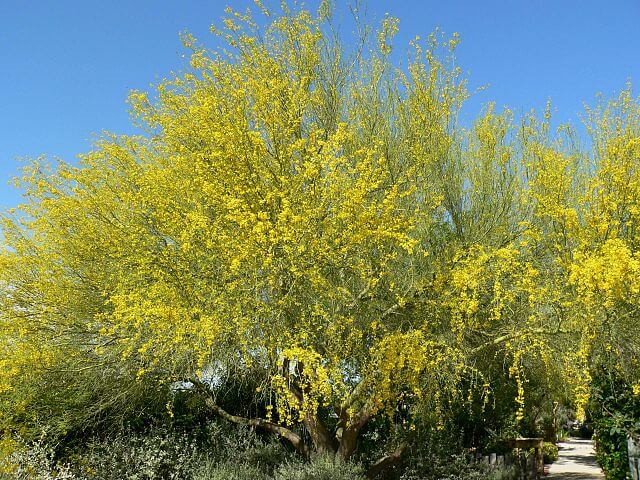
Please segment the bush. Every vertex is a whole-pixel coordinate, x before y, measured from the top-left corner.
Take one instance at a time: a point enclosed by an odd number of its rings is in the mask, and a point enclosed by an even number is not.
[[[626,480],[629,466],[628,465],[628,457],[626,433],[617,429],[613,422],[606,418],[598,420],[596,426],[595,443],[596,457],[597,461],[604,470],[607,480]]]
[[[3,480],[15,479],[20,480],[72,480],[76,478],[70,471],[68,466],[57,464],[55,460],[55,453],[53,449],[41,440],[40,440],[16,450],[4,457],[0,458],[0,479]]]
[[[543,455],[545,464],[550,464],[554,462],[558,459],[558,446],[551,442],[544,442],[543,447]]]
[[[488,475],[487,480],[516,480],[520,478],[517,466],[510,466],[500,467],[494,470]]]
[[[144,434],[124,430],[111,437],[100,439],[94,438],[81,448],[66,453],[62,460],[52,446],[40,441],[28,444],[4,461],[5,465],[0,471],[8,471],[8,478],[36,480],[62,479],[89,480],[157,480],[175,480],[189,478],[198,460],[195,442],[187,434],[172,432],[165,429],[154,429]]]
[[[589,411],[595,431],[594,436],[597,461],[604,470],[607,480],[622,480],[627,478],[628,468],[627,435],[637,431],[637,420],[640,416],[640,397],[636,395],[628,380],[614,367],[608,365],[596,370],[593,376],[593,381]]]
[[[250,480],[272,480],[276,469],[294,457],[276,438],[265,439],[252,430],[230,426],[223,422],[210,422],[186,432],[166,425],[153,427],[138,432],[128,427],[107,437],[94,436],[82,439],[75,444],[59,445],[54,450],[52,442],[46,440],[44,434],[39,442],[19,442],[8,454],[0,455],[0,480],[16,479],[23,480],[64,480],[174,480],[181,479],[207,480],[211,479]]]
[[[229,461],[222,463],[217,463],[211,460],[207,460],[201,467],[197,468],[193,475],[192,480],[270,480],[271,477],[267,476],[260,468],[248,464]]]
[[[292,456],[285,450],[281,444],[272,441],[268,443],[259,444],[242,452],[239,456],[239,460],[242,462],[260,469],[260,470],[269,474],[273,474],[276,468],[292,458]]]
[[[258,471],[265,475],[272,475],[277,467],[289,460],[295,455],[290,452],[274,437],[262,437],[250,428],[242,428],[224,423],[212,422],[206,426],[205,440],[203,447],[206,451],[205,468],[216,469],[223,471],[232,471],[232,465],[244,465],[246,471]],[[243,475],[241,467],[236,475]],[[261,477],[254,477],[261,480]]]
[[[275,480],[364,480],[364,473],[362,469],[358,464],[341,461],[339,457],[319,456],[309,463],[297,462],[291,462],[283,465],[275,472]]]
[[[103,480],[120,480],[124,478],[132,480],[153,480],[158,479],[175,480],[187,478],[195,467],[198,457],[195,441],[186,434],[173,432],[166,429],[155,429],[145,434],[123,431],[113,437],[91,442],[87,448],[70,457],[74,469],[78,475]]]
[[[492,478],[489,466],[479,462],[474,461],[471,457],[461,454],[444,456],[440,454],[435,454],[426,456],[421,458],[416,456],[412,460],[410,465],[401,477],[401,480],[487,480],[487,478]]]

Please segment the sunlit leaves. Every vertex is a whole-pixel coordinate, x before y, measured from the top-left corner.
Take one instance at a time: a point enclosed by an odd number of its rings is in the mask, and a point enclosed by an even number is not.
[[[480,390],[485,399],[493,381],[478,369],[492,361],[500,365],[515,384],[514,415],[520,420],[526,407],[528,365],[543,366],[545,381],[566,387],[557,372],[577,380],[570,385],[583,405],[590,358],[609,340],[622,346],[623,332],[637,323],[639,259],[638,252],[640,117],[638,102],[627,89],[616,101],[589,112],[594,151],[580,151],[569,127],[552,133],[549,108],[540,120],[534,113],[517,122],[509,110],[497,113],[491,104],[465,129],[457,122],[460,109],[469,94],[453,53],[459,40],[436,31],[424,43],[416,39],[407,69],[394,69],[388,56],[399,23],[387,17],[376,35],[356,41],[361,48],[341,44],[326,22],[331,18],[324,5],[318,17],[302,9],[271,18],[266,28],[248,14],[229,12],[217,33],[227,46],[212,53],[187,34],[182,39],[190,54],[190,71],[163,81],[152,95],[135,91],[129,98],[133,118],[146,133],[135,137],[105,135],[79,163],[48,166],[42,160],[25,169],[21,182],[28,194],[17,216],[3,219],[4,248],[0,256],[0,406],[6,426],[30,405],[46,410],[32,385],[57,393],[60,384],[42,386],[54,371],[67,373],[65,386],[86,400],[74,373],[91,371],[132,392],[153,381],[165,386],[215,372],[220,375],[253,375],[261,396],[268,399],[270,420],[291,426],[324,409],[333,409],[345,428],[378,414],[392,415],[399,405],[412,410],[402,422],[419,421],[420,412],[441,412],[448,399],[474,397],[460,386]],[[94,412],[94,397],[73,407]]]

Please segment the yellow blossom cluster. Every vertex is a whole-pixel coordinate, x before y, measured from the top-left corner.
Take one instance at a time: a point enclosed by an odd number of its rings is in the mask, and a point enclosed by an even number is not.
[[[133,408],[127,398],[145,399],[151,389],[183,383],[214,388],[226,377],[251,378],[268,414],[258,424],[296,441],[291,428],[304,423],[318,449],[338,445],[345,457],[353,453],[358,432],[373,416],[385,414],[410,426],[436,418],[441,429],[449,401],[473,401],[478,390],[486,407],[489,392],[505,383],[513,392],[514,417],[524,419],[530,378],[559,396],[570,386],[580,409],[586,403],[590,364],[600,355],[638,356],[636,333],[640,303],[640,103],[626,89],[618,99],[587,112],[594,150],[580,151],[571,128],[550,129],[550,106],[540,119],[533,113],[516,123],[512,113],[489,106],[465,129],[457,119],[468,92],[454,55],[458,37],[435,32],[425,42],[415,39],[407,69],[395,70],[389,58],[399,23],[386,17],[370,45],[354,52],[328,33],[325,4],[317,16],[301,8],[273,18],[265,28],[250,15],[230,11],[220,27],[212,30],[228,47],[212,52],[187,35],[182,38],[191,55],[189,72],[164,80],[152,95],[134,91],[129,98],[133,119],[146,133],[137,137],[105,134],[77,164],[34,162],[17,182],[25,189],[25,204],[2,220],[3,241],[0,253],[0,432],[15,432],[19,423],[32,427],[51,411],[63,430],[118,409]],[[341,435],[329,440],[321,417],[331,410]],[[239,418],[214,405],[213,410],[237,422]]]

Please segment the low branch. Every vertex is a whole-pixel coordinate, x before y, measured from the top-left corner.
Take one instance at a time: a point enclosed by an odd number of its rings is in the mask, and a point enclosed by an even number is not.
[[[215,401],[208,387],[200,381],[196,379],[189,380],[205,397],[205,403],[212,411],[222,418],[233,423],[262,429],[268,432],[278,435],[290,442],[292,446],[302,454],[305,458],[309,458],[309,449],[300,436],[291,430],[264,419],[260,418],[247,418],[231,414],[219,406]]]
[[[391,453],[381,458],[374,463],[368,470],[366,475],[368,479],[374,479],[383,471],[392,466],[400,461],[401,457],[404,452],[408,447],[408,443],[404,443],[399,446]]]

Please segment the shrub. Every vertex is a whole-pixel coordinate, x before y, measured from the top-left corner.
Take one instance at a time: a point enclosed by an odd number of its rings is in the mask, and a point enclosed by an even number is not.
[[[461,454],[444,456],[439,454],[424,456],[423,458],[417,457],[413,458],[411,464],[401,477],[401,480],[485,480],[490,477],[490,468],[482,463],[476,462],[469,456]]]
[[[604,470],[607,480],[626,480],[629,466],[628,465],[628,457],[626,437],[626,433],[617,429],[613,422],[606,418],[598,420],[596,426],[595,443],[596,457],[597,461]]]
[[[627,434],[637,432],[637,420],[640,416],[640,396],[636,395],[629,381],[616,366],[605,365],[594,372],[589,412],[595,431],[594,436],[597,461],[603,469],[608,480],[622,480],[627,478],[628,468]]]
[[[211,422],[206,427],[205,439],[203,447],[206,451],[206,463],[211,468],[229,469],[231,464],[241,464],[271,475],[279,465],[283,464],[293,456],[278,440],[272,437],[265,439],[249,428],[240,428],[225,423]]]
[[[66,465],[61,465],[56,463],[54,450],[42,440],[39,440],[16,450],[5,457],[0,458],[0,480],[7,480],[11,479],[24,480],[72,480],[76,478]]]
[[[543,447],[543,455],[545,464],[550,464],[554,462],[558,459],[558,447],[554,443],[550,442],[544,442]]]
[[[341,461],[339,457],[319,456],[308,463],[298,462],[290,462],[283,465],[276,471],[274,480],[364,480],[364,473],[362,469],[358,464]]]
[[[288,452],[284,449],[282,445],[271,441],[272,442],[257,445],[247,450],[241,454],[240,459],[244,461],[247,464],[258,468],[262,471],[272,474],[278,466],[282,465],[291,458]]]
[[[517,467],[512,465],[513,466],[506,466],[500,467],[496,469],[489,473],[487,480],[516,480],[520,478],[519,471]]]
[[[229,461],[222,463],[218,463],[209,459],[194,471],[192,480],[270,480],[271,478],[264,473],[261,469],[255,466],[244,463]]]
[[[293,456],[276,440],[271,438],[267,441],[250,429],[232,428],[223,423],[211,422],[186,432],[167,426],[156,426],[140,432],[127,428],[107,437],[92,436],[73,446],[58,445],[57,450],[42,436],[42,440],[30,443],[20,442],[7,454],[0,456],[0,480],[116,480],[191,480],[227,479],[234,480],[273,480],[274,471],[282,464],[288,461]]]
[[[174,480],[187,478],[197,462],[197,448],[194,440],[186,434],[174,432],[164,429],[154,429],[144,434],[124,431],[112,437],[93,441],[85,448],[69,458],[78,475],[104,480],[120,480],[124,478],[132,480],[152,480],[159,479]]]

